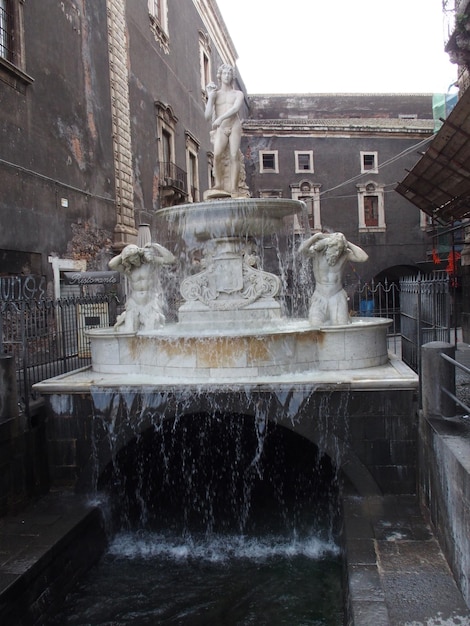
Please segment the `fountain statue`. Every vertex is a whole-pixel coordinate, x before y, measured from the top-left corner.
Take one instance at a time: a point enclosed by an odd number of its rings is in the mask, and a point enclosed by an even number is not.
[[[205,114],[206,120],[211,120],[212,126],[210,134],[211,140],[214,145],[214,168],[215,186],[206,192],[205,199],[229,197],[245,197],[249,196],[244,180],[244,172],[243,157],[240,151],[240,145],[242,129],[239,113],[244,101],[244,94],[239,90],[234,89],[235,68],[227,64],[222,64],[219,68],[217,74],[219,86],[212,82],[206,86],[207,100]]]
[[[347,241],[343,233],[338,232],[334,233],[316,233],[301,244],[298,251],[311,257],[313,261],[313,269],[315,280],[315,289],[311,301],[309,313],[309,321],[314,326],[326,324],[347,324],[351,322],[348,309],[348,302],[347,295],[342,285],[343,269],[347,261],[364,262],[368,259],[368,254],[358,246]]]
[[[164,264],[172,264],[176,260],[172,253],[162,246],[156,243],[150,243],[142,247],[131,244],[125,247],[120,254],[111,259],[108,266],[113,270],[117,270],[123,273],[129,281],[129,292],[124,312],[118,316],[114,329],[123,332],[137,332],[141,330],[153,330],[163,326],[165,319],[163,312],[162,300],[163,296],[159,278],[158,267]]]

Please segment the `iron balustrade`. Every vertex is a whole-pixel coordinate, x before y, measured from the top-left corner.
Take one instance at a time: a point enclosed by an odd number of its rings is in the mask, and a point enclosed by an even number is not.
[[[52,301],[36,297],[39,290],[33,290],[30,297],[18,300],[0,299],[0,351],[15,357],[17,372],[17,383],[21,402],[28,413],[30,400],[35,398],[31,387],[36,382],[59,375],[90,364],[91,360],[85,329],[112,326],[116,316],[117,303],[114,296],[105,294]],[[389,318],[393,321],[388,330],[388,348],[420,374],[420,346],[424,343],[435,340],[450,341],[450,300],[447,276],[406,278],[396,282],[360,282],[345,286],[349,299],[349,308],[352,316]],[[309,307],[303,306],[302,311],[306,315]],[[167,319],[173,318],[170,311]]]
[[[160,176],[161,182],[164,187],[173,187],[187,194],[187,173],[173,162],[159,162],[160,172]]]
[[[112,324],[115,317],[114,311],[115,297],[110,295],[102,294],[56,300],[36,299],[11,301],[0,301],[0,350],[2,354],[11,355],[15,358],[18,396],[20,407],[29,418],[31,402],[37,399],[32,387],[36,382],[60,375],[91,364],[91,356],[88,339],[85,331],[92,328],[107,327]]]
[[[400,279],[400,324],[402,344],[402,360],[420,375],[420,346],[432,341],[450,342],[451,311],[449,279],[446,273],[436,273],[428,276],[419,275]]]

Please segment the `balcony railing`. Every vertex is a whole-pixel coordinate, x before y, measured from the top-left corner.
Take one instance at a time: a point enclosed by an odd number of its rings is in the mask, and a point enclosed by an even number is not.
[[[186,194],[188,193],[187,184],[187,173],[173,162],[160,162],[160,183],[162,188],[169,188],[182,193]]]

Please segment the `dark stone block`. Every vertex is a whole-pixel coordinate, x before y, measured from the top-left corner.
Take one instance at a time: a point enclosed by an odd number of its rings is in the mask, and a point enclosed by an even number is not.
[[[76,466],[76,439],[70,440],[58,440],[49,442],[49,446],[50,458],[53,465],[62,466]]]
[[[366,465],[370,466],[385,465],[389,465],[392,463],[391,450],[391,443],[386,440],[367,441],[362,459]]]
[[[416,493],[417,477],[416,467],[406,466],[396,466],[391,465],[387,466],[377,466],[370,468],[376,479],[378,484],[384,494],[412,494]]]
[[[391,463],[398,465],[404,465],[406,464],[417,465],[418,446],[416,440],[402,440],[398,441],[390,441],[391,453]]]

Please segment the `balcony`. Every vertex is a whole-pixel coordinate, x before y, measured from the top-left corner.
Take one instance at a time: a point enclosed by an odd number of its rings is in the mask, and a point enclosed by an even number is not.
[[[172,162],[159,162],[160,178],[160,190],[161,204],[162,208],[182,203],[186,201],[188,196],[187,181],[187,173]]]

